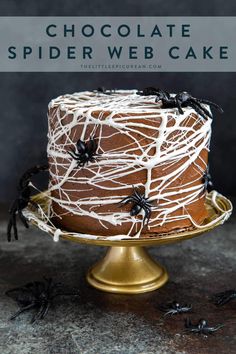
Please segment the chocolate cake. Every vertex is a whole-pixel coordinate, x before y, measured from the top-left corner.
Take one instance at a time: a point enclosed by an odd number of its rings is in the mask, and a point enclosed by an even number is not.
[[[50,179],[49,188],[51,199],[50,214],[54,224],[60,229],[92,235],[123,237],[152,237],[177,230],[190,229],[202,224],[207,215],[204,203],[207,191],[206,184],[208,157],[212,120],[209,106],[205,104],[201,106],[166,107],[161,100],[157,100],[155,94],[139,94],[138,90],[101,91],[87,91],[64,95],[52,100],[49,105],[48,116],[49,127],[48,136],[48,151]]]

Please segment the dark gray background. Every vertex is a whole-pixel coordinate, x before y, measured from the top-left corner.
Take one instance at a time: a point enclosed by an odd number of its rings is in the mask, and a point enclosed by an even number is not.
[[[211,172],[216,189],[226,195],[235,195],[235,188],[234,177],[236,169],[235,163],[236,149],[236,119],[235,114],[236,92],[236,73],[0,73],[1,112],[0,129],[0,155],[1,159],[0,188],[0,202],[8,202],[13,198],[16,192],[17,179],[27,168],[39,163],[46,163],[47,125],[47,104],[52,98],[64,93],[70,93],[82,90],[91,90],[101,86],[108,88],[142,88],[148,86],[156,86],[174,92],[186,90],[192,93],[195,97],[207,98],[221,105],[225,111],[224,116],[216,113],[214,119],[210,158]],[[179,1],[175,0],[167,1],[141,0],[117,1],[80,0],[34,1],[0,0],[0,16],[121,16],[236,16],[236,2],[218,0],[214,1],[198,0]],[[47,182],[45,177],[41,177],[42,181]]]

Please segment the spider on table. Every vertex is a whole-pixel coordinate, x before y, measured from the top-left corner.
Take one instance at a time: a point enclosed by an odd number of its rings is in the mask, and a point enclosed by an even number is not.
[[[79,296],[78,292],[63,292],[61,283],[54,283],[51,278],[44,278],[44,281],[36,281],[30,282],[21,287],[14,288],[7,291],[6,295],[14,299],[21,308],[13,315],[9,318],[12,320],[19,316],[22,313],[28,311],[32,309],[37,309],[31,320],[31,323],[35,323],[37,321],[43,319],[47,315],[49,308],[53,303],[54,299],[59,296]]]
[[[205,319],[200,319],[197,324],[193,324],[190,319],[185,319],[185,331],[189,333],[202,334],[206,335],[215,333],[217,331],[223,327],[224,326],[223,324],[219,324],[213,327],[210,327]]]
[[[172,302],[162,305],[159,307],[161,311],[165,312],[164,317],[169,315],[172,316],[178,314],[186,313],[191,311],[192,310],[192,306],[191,304],[187,305],[188,304],[180,305],[180,303],[176,301],[172,301]]]

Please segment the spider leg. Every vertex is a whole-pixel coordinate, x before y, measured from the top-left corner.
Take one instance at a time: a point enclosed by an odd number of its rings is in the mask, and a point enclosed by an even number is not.
[[[151,208],[153,205],[152,204],[153,202],[152,201],[148,201],[147,203],[147,199],[149,198],[144,199],[146,200],[145,203],[146,206]]]
[[[172,309],[170,310],[163,315],[163,317],[165,317],[169,315],[173,316],[173,315],[177,313],[175,310]]]
[[[192,305],[187,305],[183,307],[182,306],[182,311],[185,312],[191,311],[192,309]]]
[[[180,114],[183,114],[184,112],[182,109],[182,108],[178,99],[175,99],[176,105]]]
[[[124,205],[125,205],[130,202],[132,202],[132,199],[129,197],[127,197],[125,198],[118,203]]]
[[[12,221],[12,217],[11,217],[8,222],[7,231],[7,237],[9,243],[11,240],[11,232],[13,224]]]
[[[232,290],[226,290],[228,291],[221,292],[215,295],[217,297],[227,296],[228,298],[228,296],[231,297],[236,297],[236,290],[234,289],[230,289]]]
[[[9,214],[10,214],[9,220],[7,228],[7,238],[9,243],[11,241],[11,237],[12,229],[13,228],[15,239],[18,240],[18,236],[16,224],[16,214],[18,207],[18,199],[15,199],[12,204],[9,210]]]
[[[204,103],[210,105],[211,105],[221,112],[222,113],[224,112],[222,108],[218,105],[215,103],[208,100],[202,99],[198,99],[199,102]]]
[[[208,333],[212,333],[218,330],[223,327],[225,326],[222,324],[220,324],[214,327],[207,327],[207,330],[210,332]]]
[[[82,167],[86,165],[87,164],[89,163],[87,162],[86,162],[79,160],[79,157],[77,160],[77,167],[81,167],[82,165]]]
[[[18,240],[18,233],[16,223],[16,214],[14,214],[13,217],[12,221],[13,223],[13,228],[14,232],[15,240]]]
[[[49,298],[51,290],[53,290],[52,278],[47,278],[45,275],[43,278],[45,282],[41,282],[43,283],[39,284],[39,287],[38,291],[41,292],[45,292]],[[41,290],[40,288],[41,285]]]
[[[39,318],[40,320],[43,313],[44,313],[46,304],[44,302],[40,307],[38,311],[32,318],[30,322],[32,324],[39,320]]]
[[[80,154],[76,153],[73,149],[72,151],[68,151],[68,154],[74,159],[76,159],[80,157]]]
[[[190,102],[191,107],[201,116],[204,118],[206,117],[203,115],[206,115],[210,117],[211,119],[212,117],[212,116],[207,110],[207,114],[203,111],[202,107],[196,104],[196,102],[192,102],[194,101]]]
[[[205,115],[211,117],[209,118],[213,118],[213,116],[206,108],[201,105],[198,101],[190,100],[192,104],[198,107],[199,107],[199,109],[203,111]]]
[[[143,225],[145,225],[145,221],[146,223],[146,226],[149,222],[151,214],[151,210],[145,206],[143,208],[145,212],[145,214],[143,220]],[[148,221],[146,222],[146,219]]]
[[[9,213],[12,214],[17,212],[18,204],[18,199],[15,199],[11,205],[9,209]]]
[[[163,104],[163,100],[164,100],[168,101],[170,98],[170,94],[168,92],[161,89],[156,89],[158,90],[154,89],[156,90],[152,93],[155,95],[156,95],[155,102],[157,102],[162,101],[162,105]]]
[[[30,181],[31,177],[32,177],[36,174],[42,171],[44,171],[48,170],[48,164],[46,165],[38,165],[34,166],[26,171],[21,177],[19,181],[19,182],[18,186],[20,190],[21,190],[27,186],[27,185]]]
[[[230,299],[231,300],[236,298],[236,292],[234,291],[230,293],[229,292],[228,296]]]
[[[233,296],[229,294],[221,294],[223,295],[219,295],[215,297],[215,304],[219,306],[225,305],[227,303],[231,300],[235,298],[236,297],[235,295]]]
[[[18,213],[20,219],[23,224],[26,228],[29,228],[29,225],[26,218],[25,217],[22,212],[22,210],[19,210]]]
[[[184,333],[188,334],[191,333],[200,333],[200,331],[198,327],[192,325],[188,326],[185,325]]]
[[[97,144],[95,140],[94,139],[90,139],[88,143],[88,148],[90,152],[91,150],[91,155],[94,155],[95,151],[96,153],[97,148]]]
[[[147,225],[149,223],[151,215],[151,211],[148,207],[148,212]]]
[[[89,161],[87,161],[87,165],[88,163],[89,162],[95,162],[96,161],[95,156],[96,156],[98,155],[93,153],[91,157],[90,155]]]
[[[214,302],[215,305],[221,305],[221,304],[223,305],[222,301],[225,297],[226,299],[230,296],[226,295],[229,292],[221,292],[216,294],[215,294],[211,297],[211,301]]]
[[[136,200],[140,200],[143,196],[144,198],[144,195],[140,195],[135,188],[134,191],[133,196],[137,198]]]
[[[132,196],[132,200],[134,203],[135,204],[139,204],[141,201],[141,197],[138,195],[139,196],[133,195]]]
[[[31,304],[20,309],[13,315],[10,317],[10,320],[12,320],[19,316],[20,314],[34,307],[35,306],[34,302],[33,304]]]
[[[10,242],[11,241],[11,237],[12,227],[13,229],[15,240],[18,240],[18,233],[16,223],[16,215],[17,214],[13,213],[10,218],[8,225],[7,233],[8,237],[8,241]]]
[[[232,299],[230,297],[226,296],[218,299],[217,298],[216,305],[220,306],[224,305],[230,301]]]
[[[42,319],[47,315],[50,305],[49,301],[44,308],[44,309],[40,317],[40,319]]]

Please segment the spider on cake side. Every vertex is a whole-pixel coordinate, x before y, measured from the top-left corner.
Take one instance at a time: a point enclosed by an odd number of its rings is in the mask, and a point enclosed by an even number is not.
[[[21,211],[29,204],[38,207],[36,203],[35,203],[30,199],[31,195],[31,178],[40,172],[48,170],[48,165],[36,165],[25,172],[19,180],[17,188],[18,194],[16,198],[13,202],[9,210],[10,217],[7,228],[7,236],[9,243],[12,238],[12,228],[14,234],[15,240],[18,240],[17,222],[16,217],[18,213],[18,215],[20,220],[27,229],[29,226],[27,220]]]
[[[71,151],[68,151],[68,153],[77,163],[77,167],[82,167],[90,162],[94,162],[95,160],[95,156],[97,156],[96,152],[98,147],[96,142],[94,138],[90,138],[87,142],[85,142],[79,139],[76,144],[76,150],[72,149]]]
[[[143,224],[148,224],[149,220],[150,220],[151,212],[152,202],[150,202],[148,198],[145,197],[145,194],[141,194],[138,190],[134,188],[134,190],[133,194],[124,198],[120,203],[121,205],[125,205],[128,203],[133,203],[133,205],[130,211],[130,215],[133,216],[137,216],[143,208],[144,212]]]

